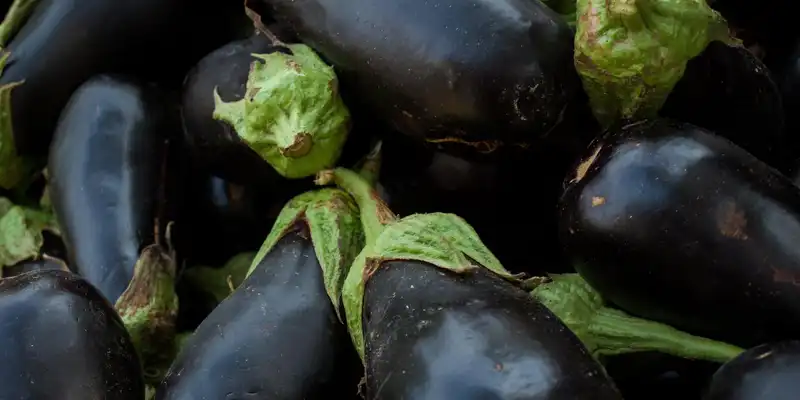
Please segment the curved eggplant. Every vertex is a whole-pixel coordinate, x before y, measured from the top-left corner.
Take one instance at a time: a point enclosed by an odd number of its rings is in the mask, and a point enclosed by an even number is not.
[[[122,322],[106,299],[91,284],[69,272],[53,270],[31,272],[0,280],[0,346],[5,364],[0,370],[0,399],[56,400],[101,399],[142,400],[145,394],[141,365],[129,336]]]
[[[161,168],[164,157],[167,122],[164,104],[158,93],[130,82],[109,76],[98,76],[87,82],[76,91],[61,116],[51,148],[48,168],[50,175],[50,197],[67,247],[72,268],[100,290],[111,302],[115,302],[129,284],[141,250],[155,240],[157,205]]]
[[[791,400],[796,399],[800,390],[800,341],[787,341],[761,345],[750,349],[723,365],[714,375],[702,400]]]
[[[401,132],[446,150],[473,156],[485,156],[500,148],[526,147],[537,142],[557,128],[580,92],[580,83],[573,64],[573,32],[560,16],[537,0],[426,1],[418,0],[399,2],[388,0],[317,0],[311,1],[265,0],[275,18],[294,28],[299,38],[316,50],[334,65],[341,80],[343,92],[348,92]]]
[[[665,323],[690,333],[749,347],[759,343],[800,336],[800,255],[795,244],[800,238],[800,190],[787,178],[732,143],[696,126],[664,120],[651,120],[631,125],[609,133],[595,142],[567,184],[560,206],[560,226],[562,241],[578,272],[611,303],[634,315]]]
[[[729,46],[721,42],[712,42],[700,55],[689,61],[682,78],[673,89],[659,115],[699,126],[726,138],[774,167],[785,170],[789,159],[786,145],[799,140],[786,136],[784,110],[781,92],[775,82],[769,69],[747,49],[741,46]]]
[[[544,306],[513,283],[516,278],[507,272],[466,222],[451,213],[416,214],[399,220],[363,178],[349,170],[339,168],[318,174],[318,185],[334,183],[352,195],[359,207],[367,244],[350,269],[342,289],[343,301],[351,337],[366,367],[366,399],[512,398],[519,399],[621,399],[613,383],[575,334]]]
[[[341,283],[347,268],[360,249],[363,241],[355,206],[345,193],[330,188],[298,195],[286,205],[256,257],[245,280],[207,317],[187,340],[156,393],[156,400],[215,398],[315,399],[336,395],[355,395],[359,378],[358,360],[349,342],[345,326],[340,322],[339,313]]]

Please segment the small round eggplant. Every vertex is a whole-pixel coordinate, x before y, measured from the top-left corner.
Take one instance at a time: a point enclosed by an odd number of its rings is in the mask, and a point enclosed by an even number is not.
[[[128,288],[141,249],[155,241],[157,204],[165,146],[167,123],[165,105],[157,92],[120,79],[108,76],[99,76],[87,82],[76,91],[61,116],[51,148],[48,168],[50,175],[50,196],[67,248],[72,268],[100,290],[112,303]]]
[[[245,86],[250,69],[254,59],[252,54],[262,54],[276,51],[271,41],[262,34],[255,34],[248,38],[229,43],[210,53],[202,59],[198,63],[186,76],[183,89],[181,113],[182,117],[184,138],[192,157],[192,162],[227,179],[237,182],[269,182],[278,180],[278,176],[268,164],[264,163],[257,153],[245,144],[230,126],[213,118],[215,105],[214,94],[215,88],[223,100],[230,101],[241,99],[245,93]]]
[[[344,397],[356,394],[359,375],[358,360],[339,317],[340,291],[344,273],[363,245],[363,236],[359,228],[357,208],[345,193],[332,189],[324,189],[298,195],[286,205],[255,259],[247,276],[238,288],[216,307],[187,340],[156,393],[157,400],[221,399],[226,398],[312,399],[339,395]]]
[[[761,345],[748,350],[736,358],[723,365],[714,375],[703,400],[796,400],[800,391],[800,341],[788,341]]]
[[[56,400],[103,399],[140,400],[144,398],[145,392],[141,366],[136,351],[122,322],[106,299],[90,284],[76,275],[65,271],[46,270],[30,272],[0,281],[0,352],[4,364],[0,371],[0,399]]]
[[[609,133],[594,142],[568,183],[560,203],[560,227],[562,241],[578,272],[610,303],[633,315],[661,322],[690,333],[747,347],[767,342],[794,338],[800,335],[800,256],[795,243],[800,239],[800,190],[790,180],[731,142],[697,126],[665,120],[642,121]]]
[[[350,269],[341,291],[350,335],[366,367],[366,399],[514,398],[519,399],[621,399],[614,384],[574,333],[544,306],[516,285],[516,277],[508,273],[466,222],[452,213],[417,214],[398,219],[364,178],[347,169],[339,168],[318,174],[317,184],[335,183],[356,199],[364,228],[366,245]]]
[[[497,149],[526,147],[553,133],[562,121],[568,120],[571,107],[580,91],[580,83],[573,64],[573,32],[560,16],[539,1],[497,0],[462,1],[458,0],[417,0],[401,2],[390,0],[317,0],[311,1],[265,0],[275,18],[293,27],[299,38],[317,51],[337,69],[346,96],[360,99],[360,103],[401,132],[418,140],[460,155],[482,158],[502,153]]]

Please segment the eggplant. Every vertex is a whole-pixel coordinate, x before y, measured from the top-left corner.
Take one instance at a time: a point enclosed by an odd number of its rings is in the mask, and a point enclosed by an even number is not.
[[[86,82],[75,92],[61,115],[51,148],[48,167],[50,175],[50,197],[67,247],[72,268],[100,290],[111,302],[115,302],[128,286],[133,276],[135,263],[144,247],[155,242],[156,220],[159,207],[159,191],[165,157],[165,142],[170,125],[163,93],[118,77],[100,75]]]
[[[795,400],[800,389],[800,341],[785,341],[760,345],[746,351],[736,358],[723,365],[713,376],[703,400]]]
[[[399,220],[365,180],[350,170],[338,168],[318,173],[317,183],[321,185],[334,183],[353,196],[360,209],[366,245],[353,264],[345,280],[342,295],[350,335],[365,365],[366,399],[514,398],[521,399],[621,399],[617,390],[602,368],[577,338],[554,314],[513,283],[516,278],[508,273],[466,222],[453,214],[416,214]]]
[[[5,365],[0,370],[0,398],[5,399],[58,400],[99,399],[140,400],[144,398],[145,390],[140,363],[130,338],[122,322],[106,299],[91,284],[74,274],[57,270],[39,270],[0,280],[0,346]]]
[[[789,179],[731,142],[697,126],[663,119],[656,119],[633,124],[607,133],[590,146],[573,175],[569,176],[559,207],[561,241],[580,275],[608,301],[632,315],[662,322],[684,331],[746,347],[800,335],[800,287],[796,284],[800,271],[800,256],[794,244],[800,237],[800,191]]]
[[[423,0],[400,2],[388,0],[317,0],[313,1],[265,0],[275,19],[293,28],[299,38],[317,51],[336,68],[345,97],[359,98],[368,111],[389,122],[395,129],[430,145],[458,155],[481,158],[493,156],[497,149],[528,147],[557,129],[561,122],[570,118],[570,107],[580,94],[580,83],[573,65],[573,32],[560,16],[539,1],[485,0],[466,2],[450,0],[432,2]]]
[[[243,283],[207,317],[187,340],[156,393],[156,399],[241,398],[302,399],[351,394],[355,395],[359,378],[356,357],[349,342],[346,328],[340,321],[340,289],[346,270],[362,246],[363,238],[355,205],[346,193],[333,189],[323,189],[301,194],[287,203],[255,258]]]
[[[790,167],[791,145],[797,146],[800,141],[786,134],[783,102],[781,92],[768,67],[746,48],[741,46],[729,46],[720,42],[712,42],[701,54],[689,61],[682,78],[673,89],[659,114],[664,117],[697,125],[724,137],[771,165],[783,171]]]
[[[529,150],[529,157],[510,158],[488,162],[470,160],[427,148],[401,135],[387,135],[383,141],[383,165],[380,176],[381,194],[391,209],[399,215],[409,215],[414,213],[439,212],[453,213],[465,219],[478,233],[487,245],[509,271],[536,274],[551,272],[571,272],[572,268],[561,253],[558,237],[551,232],[557,231],[557,203],[562,190],[562,177],[570,170],[573,161],[581,151],[543,143],[541,148]],[[536,171],[534,180],[537,190],[533,192],[519,182],[520,171]],[[533,239],[537,244],[537,263],[530,263],[529,244]],[[514,209],[514,224],[509,224],[508,209]]]
[[[241,99],[245,93],[245,84],[254,59],[252,54],[263,54],[276,51],[275,47],[269,39],[262,34],[257,33],[247,38],[231,42],[206,55],[186,76],[183,89],[181,111],[184,139],[189,149],[192,161],[200,168],[208,170],[227,179],[242,182],[278,182],[278,175],[260,158],[257,153],[244,143],[230,126],[213,118],[215,105],[214,96],[215,87],[221,99],[228,101]]]
[[[169,79],[179,70],[183,74],[198,57],[224,42],[231,33],[227,21],[232,13],[242,13],[241,5],[219,0],[199,3],[187,0],[149,1],[124,0],[120,1],[92,0],[77,3],[71,0],[15,0],[18,12],[10,12],[3,22],[7,34],[0,43],[7,56],[0,77],[1,108],[4,118],[0,132],[2,177],[0,184],[13,187],[27,172],[30,160],[46,155],[61,110],[77,87],[95,74],[110,72],[132,74],[143,77]],[[213,23],[215,29],[188,29]]]
[[[330,167],[338,160],[350,128],[350,115],[339,94],[336,74],[311,49],[302,44],[284,44],[273,37],[267,38],[263,26],[256,22],[260,30],[248,39],[231,43],[220,48],[206,56],[188,75],[184,87],[183,101],[185,134],[197,153],[196,157],[211,167],[212,171],[230,179],[242,181],[248,177],[269,177],[271,168],[281,176],[288,178],[301,178],[314,175],[320,169]],[[219,91],[219,85],[232,100],[226,103]],[[225,128],[212,119],[225,122]]]

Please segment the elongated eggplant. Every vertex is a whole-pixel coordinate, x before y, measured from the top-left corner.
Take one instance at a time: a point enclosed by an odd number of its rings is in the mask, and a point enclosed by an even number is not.
[[[346,329],[339,316],[341,284],[348,268],[362,246],[364,238],[359,225],[357,209],[348,195],[336,189],[323,189],[298,195],[286,205],[255,258],[247,276],[240,286],[213,311],[187,340],[156,393],[156,399],[240,398],[303,399],[355,395],[358,381],[358,360],[349,342]]]
[[[64,271],[47,270],[31,272],[0,280],[0,344],[5,365],[0,370],[0,399],[60,400],[101,399],[142,400],[145,393],[141,366],[130,338],[122,322],[106,299],[90,284],[76,275]]]
[[[388,0],[318,0],[312,1],[266,0],[275,18],[294,28],[300,39],[307,43],[334,65],[341,79],[343,92],[350,92],[383,119],[388,121],[401,132],[446,150],[469,156],[484,156],[502,148],[531,145],[555,130],[563,119],[567,119],[568,108],[579,93],[580,83],[572,63],[573,33],[561,17],[537,0],[424,1],[418,0],[399,2]]]
[[[231,33],[226,22],[234,12],[242,13],[241,5],[221,0],[198,2],[187,0],[122,0],[118,1],[96,0],[77,2],[70,0],[16,0],[14,6],[3,23],[3,36],[0,41],[5,56],[0,81],[0,108],[3,118],[0,130],[0,185],[11,186],[18,182],[27,170],[24,156],[46,156],[59,114],[74,90],[93,75],[108,72],[128,73],[164,79],[171,77],[179,70],[182,75],[198,57],[225,42]],[[212,23],[215,29],[189,29],[196,27]]]
[[[115,302],[127,287],[133,275],[135,263],[144,247],[154,242],[157,203],[167,128],[166,107],[157,91],[112,76],[98,76],[87,82],[76,91],[62,114],[53,141],[49,158],[50,184],[50,197],[69,253],[70,265],[103,293],[111,302]]]
[[[800,191],[790,180],[729,141],[693,125],[665,120],[650,120],[610,132],[595,142],[568,182],[560,204],[562,241],[578,272],[609,302],[634,315],[662,322],[691,333],[746,346],[800,336],[800,256],[794,244],[800,237]]]
[[[318,184],[334,183],[353,195],[360,210],[367,244],[348,272],[342,292],[349,331],[366,367],[366,399],[514,398],[521,399],[621,399],[614,385],[574,334],[545,307],[509,281],[514,279],[484,245],[466,222],[453,214],[417,214],[398,220],[364,179],[349,170],[339,168],[319,173]]]
[[[796,399],[800,390],[800,341],[787,341],[761,345],[748,350],[736,358],[723,365],[714,375],[703,400],[791,400]]]
[[[788,146],[800,141],[786,134],[783,102],[780,90],[774,81],[770,70],[754,55],[747,49],[741,46],[729,46],[720,42],[712,42],[701,54],[689,61],[682,78],[673,89],[660,112],[661,116],[697,125],[726,138],[774,167],[784,170],[789,167],[790,155]]]

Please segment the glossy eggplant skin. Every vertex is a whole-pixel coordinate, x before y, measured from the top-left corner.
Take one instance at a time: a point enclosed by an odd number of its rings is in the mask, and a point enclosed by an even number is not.
[[[228,31],[221,22],[232,9],[220,0],[199,3],[186,0],[87,0],[78,2],[73,0],[39,0],[32,14],[21,29],[8,44],[9,59],[0,79],[0,86],[24,80],[23,84],[11,91],[11,105],[13,129],[18,152],[27,155],[46,155],[60,112],[74,90],[93,75],[107,72],[124,73],[131,72],[139,76],[166,78],[177,70],[184,71],[190,67],[186,60],[193,60],[222,43],[216,44],[219,37],[225,38]],[[210,19],[202,16],[213,3],[216,20],[215,29],[189,30],[187,25],[201,26]],[[213,35],[202,31],[213,31]]]
[[[572,332],[546,308],[531,298],[528,294],[483,268],[462,274],[456,274],[426,263],[415,261],[390,261],[385,263],[366,281],[363,320],[365,343],[366,399],[500,399],[621,399],[613,383]]]
[[[579,156],[580,152],[548,144],[529,152],[528,157],[517,157],[485,162],[470,160],[427,148],[401,135],[388,135],[383,139],[380,184],[382,196],[398,215],[437,212],[453,213],[467,220],[506,268],[515,273],[522,272],[534,275],[558,272],[572,272],[561,251],[556,232],[558,228],[557,207],[562,190],[562,179],[569,171],[575,158]],[[526,174],[535,170],[527,184],[520,184],[520,173]],[[536,243],[536,263],[531,262],[531,242]]]
[[[734,359],[724,364],[714,375],[703,400],[795,400],[800,392],[800,341],[786,341],[766,344],[749,349]]]
[[[712,42],[699,56],[689,61],[685,73],[673,90],[661,111],[660,115],[702,127],[728,139],[770,165],[784,171],[791,166],[786,146],[790,140],[799,141],[786,135],[784,110],[781,92],[770,71],[763,63],[745,47],[732,47],[720,42]]]
[[[98,399],[142,400],[145,392],[140,362],[123,323],[107,300],[90,284],[76,275],[65,271],[47,270],[30,272],[0,281],[0,351],[4,364],[0,371],[0,399],[50,400],[75,400]]]
[[[3,268],[2,273],[2,277],[5,278],[22,274],[34,271],[47,270],[54,270],[69,271],[68,267],[63,261],[52,258],[43,258],[35,260],[28,260]]]
[[[69,255],[71,267],[94,285],[113,303],[127,287],[133,275],[133,268],[142,248],[154,241],[155,223],[161,174],[161,166],[164,161],[166,132],[169,126],[163,96],[150,88],[109,76],[98,76],[87,82],[76,91],[61,116],[51,148],[48,167],[50,175],[50,196]]]
[[[186,342],[157,391],[157,400],[242,398],[275,399],[311,399],[355,395],[359,377],[358,360],[344,325],[340,323],[323,285],[322,272],[306,225],[297,225],[298,229],[285,235],[260,262],[252,274],[205,319]]]
[[[255,34],[247,38],[231,42],[206,55],[187,75],[184,82],[181,112],[183,124],[184,139],[194,163],[199,167],[238,183],[247,183],[269,181],[275,181],[279,177],[269,164],[264,162],[255,151],[242,141],[231,126],[212,117],[215,106],[213,94],[216,87],[221,97],[226,102],[238,100],[244,96],[246,80],[253,60],[252,54],[267,54],[276,50],[268,38],[260,34]]]
[[[494,153],[500,147],[525,146],[536,142],[556,128],[564,118],[565,111],[580,91],[580,82],[573,65],[573,33],[561,17],[537,0],[485,0],[471,1],[447,0],[437,1],[415,0],[400,2],[389,0],[315,0],[311,1],[265,0],[276,19],[293,28],[301,40],[312,47],[334,66],[340,79],[343,96],[358,98],[382,119],[390,122],[398,131],[452,152],[479,157]]]
[[[578,272],[609,301],[631,314],[665,323],[694,334],[727,341],[744,347],[800,336],[800,255],[795,244],[800,238],[800,190],[787,178],[732,143],[696,126],[664,120],[652,120],[629,126],[598,139],[589,149],[576,174],[570,178],[560,203],[561,239]]]

